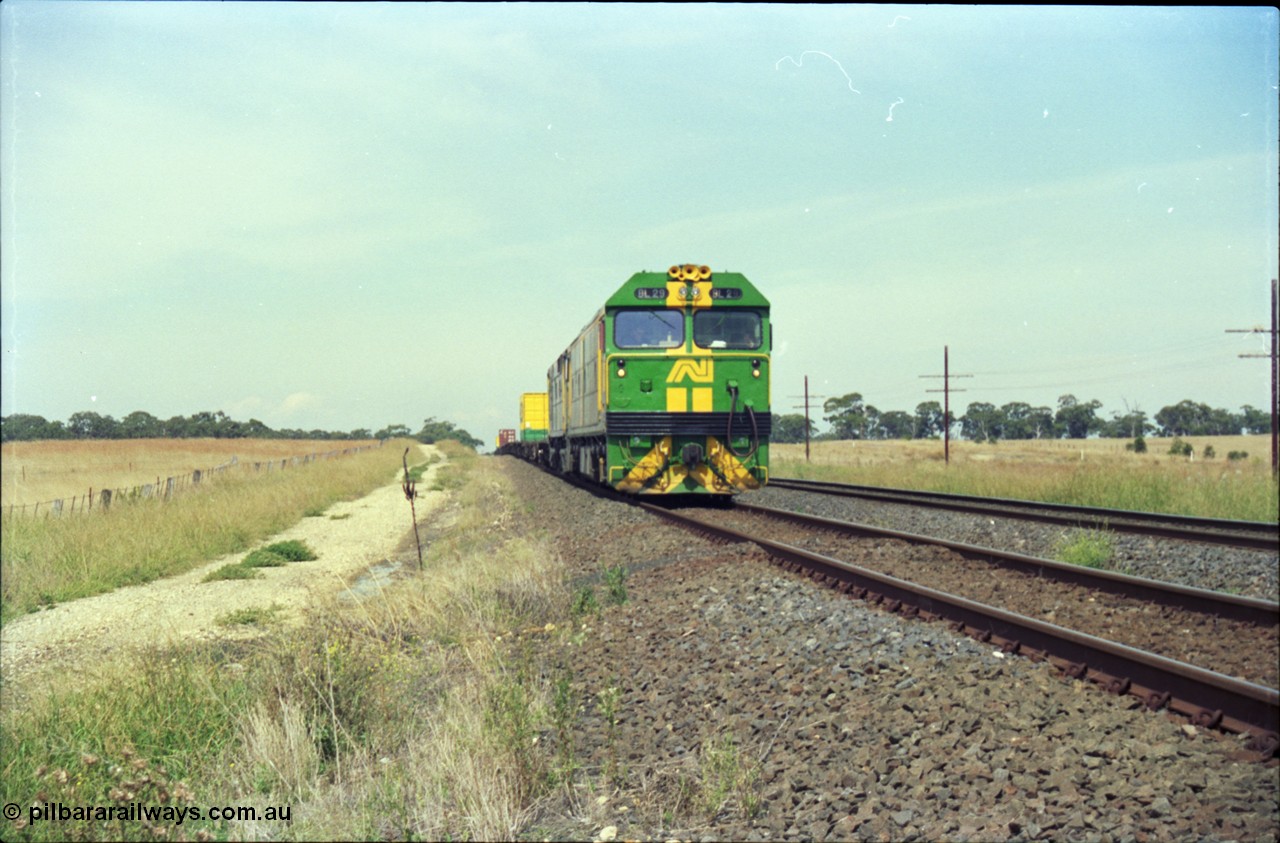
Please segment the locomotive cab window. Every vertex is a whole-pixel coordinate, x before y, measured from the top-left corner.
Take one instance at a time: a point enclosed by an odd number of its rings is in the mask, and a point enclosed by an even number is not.
[[[614,343],[618,348],[633,349],[656,348],[676,348],[684,345],[684,316],[680,310],[659,309],[655,310],[622,310],[617,312],[614,318]]]
[[[762,320],[760,314],[753,311],[733,309],[722,310],[712,309],[695,313],[693,319],[693,335],[695,343],[701,348],[750,350],[759,349],[762,343]]]

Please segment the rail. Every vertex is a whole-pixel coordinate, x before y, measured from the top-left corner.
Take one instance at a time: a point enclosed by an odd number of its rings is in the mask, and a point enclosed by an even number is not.
[[[771,478],[769,485],[776,488],[951,510],[960,512],[1078,526],[1091,526],[1114,531],[1251,549],[1275,551],[1280,545],[1280,525],[1266,522],[1208,518],[1029,501],[804,480],[792,478]]]
[[[1052,663],[1070,677],[1090,681],[1115,694],[1135,695],[1151,710],[1166,709],[1189,718],[1196,725],[1249,736],[1248,748],[1266,759],[1275,756],[1280,746],[1280,691],[946,593],[770,539],[711,524],[649,503],[638,503],[644,510],[694,531],[730,542],[752,542],[793,570],[893,612],[948,622],[952,628],[1009,652]]]

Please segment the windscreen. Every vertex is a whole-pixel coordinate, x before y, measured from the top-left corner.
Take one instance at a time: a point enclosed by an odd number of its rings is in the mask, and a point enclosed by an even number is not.
[[[675,348],[684,345],[684,316],[681,311],[668,309],[654,309],[652,310],[623,310],[616,313],[614,320],[614,344],[619,348],[643,349],[648,348]]]
[[[752,350],[762,347],[762,317],[754,311],[735,309],[712,309],[695,312],[693,320],[693,334],[695,343],[701,348]]]

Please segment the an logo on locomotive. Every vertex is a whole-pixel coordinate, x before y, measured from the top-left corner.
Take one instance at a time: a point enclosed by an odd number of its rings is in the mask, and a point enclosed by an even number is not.
[[[686,359],[676,361],[666,379],[666,383],[678,383],[686,379],[690,380],[695,383],[712,383],[714,379],[714,358],[692,359]]]

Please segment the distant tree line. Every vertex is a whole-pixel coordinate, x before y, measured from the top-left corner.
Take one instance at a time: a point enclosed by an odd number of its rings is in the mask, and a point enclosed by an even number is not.
[[[1152,419],[1143,411],[1135,409],[1104,418],[1098,414],[1103,404],[1098,400],[1080,401],[1072,394],[1060,396],[1056,410],[1015,401],[999,407],[987,402],[971,402],[962,416],[951,413],[951,435],[978,442],[1026,439],[1082,439],[1094,436],[1116,438],[1163,436],[1267,434],[1271,429],[1270,413],[1245,404],[1238,413],[1187,400],[1160,409]],[[831,425],[829,433],[817,434],[816,425],[810,420],[810,438],[848,440],[922,439],[943,435],[944,415],[940,402],[930,401],[917,404],[914,414],[896,410],[883,412],[866,402],[860,393],[852,393],[823,402],[823,419]],[[804,441],[806,420],[802,414],[774,415],[772,441],[783,443]]]
[[[274,430],[257,419],[241,422],[230,418],[222,411],[196,413],[162,420],[144,411],[136,411],[119,420],[93,412],[74,412],[66,422],[47,420],[39,415],[15,414],[0,418],[0,442],[19,441],[85,439],[188,438],[247,438],[325,440],[356,440],[406,437],[429,443],[444,439],[455,439],[472,448],[480,447],[482,442],[449,422],[428,418],[416,434],[403,424],[389,425],[375,432],[364,428],[347,431],[336,431],[289,429]]]

